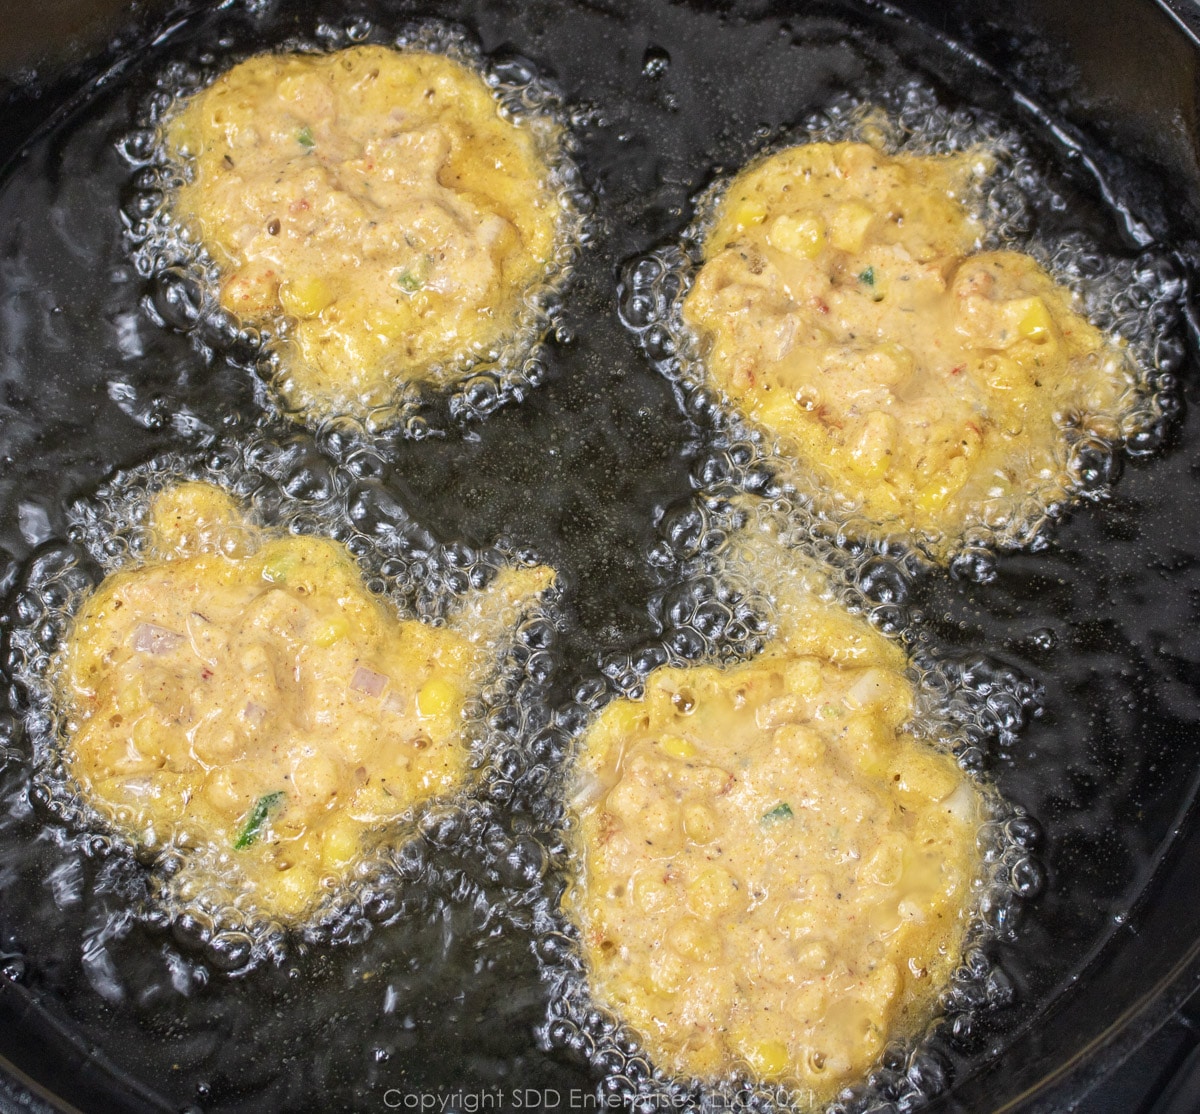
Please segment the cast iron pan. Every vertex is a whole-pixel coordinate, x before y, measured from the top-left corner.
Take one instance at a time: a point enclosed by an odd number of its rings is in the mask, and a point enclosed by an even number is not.
[[[241,51],[361,15],[382,25],[423,14],[461,22],[494,58],[531,60],[575,106],[581,167],[597,201],[594,243],[583,251],[544,385],[523,402],[425,440],[392,443],[383,482],[408,512],[442,540],[482,546],[502,535],[559,566],[567,589],[555,699],[662,636],[647,604],[661,585],[648,555],[680,524],[698,468],[719,439],[652,370],[616,317],[616,280],[624,260],[675,237],[691,218],[690,200],[714,175],[840,94],[917,75],[949,105],[981,108],[1028,137],[1067,204],[1042,216],[1047,236],[1081,229],[1106,250],[1133,257],[1149,244],[1179,261],[1151,281],[1181,282],[1194,252],[1200,197],[1195,124],[1197,45],[1185,30],[1192,9],[1179,0],[1174,15],[1152,2],[1011,4],[902,4],[913,18],[870,3],[640,3],[629,0],[449,0],[435,5],[266,3],[122,6],[83,1],[3,16],[8,108],[0,121],[7,166],[0,184],[0,561],[10,621],[21,570],[63,537],[66,506],[116,469],[246,431],[262,419],[245,371],[200,358],[184,337],[152,324],[138,306],[146,288],[123,259],[120,214],[130,175],[115,149],[166,64],[226,35]],[[931,637],[966,660],[981,654],[1044,687],[1043,712],[987,756],[1000,790],[1041,822],[1047,882],[1011,941],[991,945],[1013,995],[953,1051],[954,1088],[933,1109],[1060,1110],[1142,1041],[1200,978],[1200,840],[1192,810],[1200,764],[1200,473],[1196,427],[1181,406],[1196,384],[1177,326],[1165,323],[1160,361],[1182,381],[1178,412],[1158,449],[1127,464],[1109,500],[1078,508],[1041,553],[1003,557],[990,583],[930,575],[917,588]],[[535,1037],[547,1005],[526,930],[479,938],[460,917],[425,918],[376,931],[364,942],[304,950],[235,979],[211,969],[167,928],[108,932],[116,913],[99,880],[106,863],[57,830],[32,797],[19,716],[5,713],[6,751],[0,770],[0,1002],[1,1109],[29,1100],[96,1111],[383,1109],[399,1095],[504,1093],[507,1103],[565,1107],[597,1082],[581,1062]],[[188,966],[186,995],[169,978],[179,961]],[[23,694],[6,685],[4,699],[19,713]]]

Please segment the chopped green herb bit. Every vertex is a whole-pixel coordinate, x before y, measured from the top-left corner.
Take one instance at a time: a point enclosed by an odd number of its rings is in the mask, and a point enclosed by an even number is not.
[[[297,142],[302,146],[310,149],[315,146],[315,141],[310,127],[306,126],[297,131]]]
[[[868,286],[874,286],[875,282],[875,273],[872,265],[858,275],[859,281]]]
[[[251,810],[233,845],[235,850],[243,850],[251,846],[257,839],[268,818],[281,807],[285,797],[284,791],[275,791],[261,796]]]
[[[762,823],[767,824],[774,824],[786,820],[791,820],[794,816],[793,810],[787,802],[782,802],[762,816]]]
[[[831,703],[825,703],[818,708],[817,713],[821,718],[833,718],[842,715],[844,710],[841,706]]]
[[[423,288],[424,282],[410,271],[403,271],[397,277],[397,283],[403,290],[409,293],[415,293]]]

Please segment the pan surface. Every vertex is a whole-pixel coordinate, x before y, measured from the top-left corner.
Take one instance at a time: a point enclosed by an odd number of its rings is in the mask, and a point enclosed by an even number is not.
[[[140,304],[149,286],[130,266],[121,238],[132,173],[117,150],[170,63],[264,48],[353,26],[381,32],[419,15],[460,22],[498,65],[533,65],[560,87],[573,111],[579,162],[596,203],[592,238],[582,252],[541,388],[478,421],[441,421],[437,437],[391,441],[379,455],[378,483],[439,540],[481,547],[503,537],[561,569],[566,613],[556,652],[555,701],[662,638],[649,604],[664,582],[650,556],[671,531],[721,433],[684,408],[617,319],[617,277],[625,260],[676,238],[692,217],[691,200],[714,178],[847,94],[861,97],[916,81],[949,110],[982,110],[1026,140],[1052,187],[1034,208],[1034,233],[1046,243],[1082,236],[1100,252],[1133,261],[1132,310],[1179,303],[1197,208],[1186,166],[1174,166],[1165,189],[1156,174],[1178,148],[1146,143],[1145,162],[1121,156],[1123,121],[1076,135],[978,61],[922,24],[870,3],[647,4],[621,0],[452,0],[429,7],[394,3],[313,6],[279,1],[134,13],[108,57],[114,68],[71,100],[11,159],[0,187],[0,542],[9,625],[21,622],[19,585],[34,560],[54,560],[67,538],[66,508],[114,471],[172,453],[207,454],[255,434],[288,443],[300,470],[322,454],[308,433],[267,420],[249,375],[151,322]],[[1055,1101],[1055,1070],[1076,1091],[1088,1082],[1070,1062],[1099,1040],[1123,1050],[1197,977],[1200,839],[1190,814],[1200,772],[1200,475],[1196,424],[1180,413],[1163,441],[1127,464],[1109,499],[1075,509],[1043,551],[1000,558],[989,583],[931,573],[913,589],[930,638],[970,669],[1026,679],[1042,691],[1040,715],[1009,709],[1014,730],[992,734],[986,763],[1001,791],[1040,823],[1046,884],[1009,939],[991,943],[1006,1005],[948,1049],[957,1085],[939,1104],[975,1111]],[[504,883],[436,846],[442,888],[412,914],[325,946],[292,946],[284,960],[230,973],[178,928],[129,918],[128,881],[139,868],[51,818],[32,788],[21,690],[7,687],[0,806],[0,1054],[61,1098],[85,1110],[380,1110],[430,1094],[461,1110],[498,1095],[506,1106],[581,1108],[599,1079],[582,1059],[539,1038],[549,994],[537,971],[537,910],[505,909]],[[1194,391],[1181,326],[1167,314],[1161,322],[1160,366]],[[553,844],[532,814],[513,827]]]

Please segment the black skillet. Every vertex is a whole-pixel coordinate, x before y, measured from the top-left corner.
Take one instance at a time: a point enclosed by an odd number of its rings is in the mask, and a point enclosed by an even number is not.
[[[1072,219],[1113,250],[1136,255],[1139,236],[1189,255],[1200,223],[1199,10],[1188,0],[1024,0],[1004,5],[911,0],[896,11],[865,3],[639,3],[634,0],[449,0],[444,4],[247,4],[204,15],[200,5],[61,0],[39,7],[9,2],[0,14],[5,110],[0,117],[0,156],[10,160],[0,187],[0,550],[7,593],[28,557],[64,531],[64,507],[111,471],[195,440],[198,428],[171,422],[183,410],[211,429],[254,422],[258,411],[243,371],[203,362],[181,337],[153,327],[137,309],[143,286],[122,267],[119,215],[128,173],[113,151],[161,67],[219,26],[241,51],[359,13],[380,23],[424,13],[462,21],[492,55],[530,57],[579,108],[580,162],[597,196],[598,236],[583,257],[545,384],[525,402],[440,438],[394,445],[387,482],[409,511],[442,538],[481,545],[504,533],[561,566],[570,591],[560,691],[658,635],[646,605],[657,584],[647,554],[676,527],[709,432],[685,415],[619,324],[613,307],[621,261],[677,234],[690,217],[689,200],[715,173],[841,91],[900,72],[922,74],[949,103],[981,106],[1031,138],[1062,180]],[[1044,713],[988,758],[1001,789],[1042,823],[1048,882],[1013,943],[994,946],[1015,993],[955,1054],[955,1087],[931,1108],[977,1111],[1066,1109],[1149,1036],[1200,981],[1200,834],[1192,806],[1200,770],[1200,484],[1195,423],[1181,413],[1161,449],[1126,466],[1111,500],[1073,513],[1045,552],[1003,558],[991,584],[931,577],[920,600],[934,638],[964,655],[985,652],[1045,686]],[[502,1094],[506,1106],[571,1108],[596,1082],[577,1061],[537,1043],[546,997],[521,931],[481,941],[433,922],[306,954],[235,980],[214,971],[185,997],[164,987],[163,955],[192,956],[170,933],[140,930],[106,945],[119,993],[95,978],[97,927],[111,913],[94,894],[102,863],[44,837],[46,819],[29,803],[20,731],[15,729],[0,775],[0,1110],[76,1107],[87,1111],[385,1109],[411,1095],[444,1095],[468,1109],[471,1095]],[[1193,360],[1169,340],[1160,354],[1194,394]]]

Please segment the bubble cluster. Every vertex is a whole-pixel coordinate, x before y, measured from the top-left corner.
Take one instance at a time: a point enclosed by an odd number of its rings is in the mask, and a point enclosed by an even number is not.
[[[508,402],[519,402],[542,383],[547,373],[546,337],[559,326],[564,296],[579,248],[588,241],[592,200],[576,165],[568,112],[560,94],[527,59],[514,55],[485,56],[477,42],[462,28],[433,20],[415,20],[395,32],[361,18],[341,24],[322,22],[310,33],[275,44],[279,50],[328,53],[365,42],[446,56],[481,74],[494,96],[502,119],[555,125],[535,128],[535,134],[556,136],[543,144],[558,211],[555,243],[542,280],[525,292],[524,305],[511,332],[497,343],[465,355],[462,361],[436,368],[431,381],[398,383],[393,401],[362,414],[319,416],[291,409],[268,387],[280,372],[280,345],[296,324],[284,313],[262,329],[243,323],[220,304],[221,268],[205,247],[172,214],[172,197],[190,171],[171,159],[165,127],[182,103],[246,56],[231,51],[217,59],[207,51],[170,63],[158,74],[136,127],[118,139],[117,150],[132,171],[122,206],[125,245],[139,275],[147,284],[141,307],[156,324],[186,334],[204,361],[222,358],[258,376],[257,402],[312,425],[354,428],[368,438],[391,431],[418,440],[453,423],[477,422]]]
[[[76,608],[106,574],[144,560],[143,526],[153,494],[186,479],[214,483],[242,498],[252,519],[273,531],[336,537],[356,559],[369,589],[389,602],[401,617],[442,625],[454,609],[472,623],[472,596],[506,566],[535,563],[531,555],[438,542],[416,522],[359,459],[342,468],[330,463],[306,434],[285,437],[219,444],[202,457],[166,456],[120,474],[71,508],[69,537],[45,544],[28,563],[13,599],[5,667],[14,679],[11,696],[26,731],[19,761],[31,775],[31,798],[47,815],[56,839],[123,865],[124,890],[137,917],[198,945],[220,970],[240,970],[286,953],[288,936],[280,925],[247,910],[234,877],[185,894],[172,882],[188,852],[171,844],[150,862],[103,820],[80,794],[66,765],[54,688],[58,656]],[[527,810],[547,778],[535,741],[549,721],[545,695],[555,669],[557,619],[552,599],[542,599],[496,644],[480,644],[477,654],[497,663],[464,711],[464,733],[474,771],[463,792],[411,812],[393,831],[380,833],[353,867],[349,883],[328,895],[302,933],[307,942],[362,940],[376,923],[391,923],[446,898],[445,881],[456,876],[453,865],[424,869],[427,847],[449,862],[474,860],[482,877],[502,880],[508,888],[535,887],[540,878],[533,851],[515,850],[508,817]]]
[[[1183,315],[1187,283],[1183,264],[1167,249],[1148,245],[1132,256],[1103,248],[1089,235],[1047,220],[1065,206],[1056,180],[1020,136],[983,112],[947,108],[928,87],[913,79],[903,85],[860,96],[841,95],[772,143],[764,155],[802,142],[866,141],[892,153],[947,155],[985,146],[993,156],[996,168],[968,202],[986,224],[986,250],[1012,249],[1028,253],[1077,296],[1089,321],[1128,346],[1137,375],[1120,404],[1120,429],[1115,439],[1074,430],[1067,415],[1060,487],[1068,497],[1048,503],[1038,495],[1016,496],[999,531],[975,526],[963,537],[952,565],[957,574],[984,580],[992,575],[992,552],[1044,547],[1051,523],[1063,514],[1074,497],[1103,500],[1120,473],[1121,452],[1140,457],[1156,451],[1180,405],[1177,374],[1184,358]],[[771,478],[789,489],[792,500],[811,506],[804,493],[813,483],[768,436],[754,429],[708,380],[698,339],[684,321],[681,310],[701,264],[703,245],[731,176],[718,177],[695,201],[695,217],[679,243],[663,246],[625,263],[618,288],[619,315],[659,372],[675,385],[684,411],[718,435],[758,441],[756,466],[722,474],[718,462],[713,479],[738,483],[746,490],[761,490]],[[866,522],[833,522],[845,535],[879,543],[879,527]]]
[[[916,1040],[891,1042],[866,1080],[827,1106],[829,1114],[907,1109],[935,1097],[951,1085],[953,1054],[970,1044],[982,1014],[1011,1004],[1016,991],[995,955],[995,945],[1015,939],[1023,904],[1036,897],[1043,883],[1039,824],[998,794],[986,779],[984,750],[1010,744],[1027,716],[1037,713],[1041,693],[1034,683],[981,654],[965,664],[939,655],[922,635],[912,592],[922,569],[918,557],[903,549],[852,544],[777,490],[770,499],[716,496],[700,490],[692,503],[663,514],[656,556],[664,586],[651,603],[662,641],[604,662],[605,681],[585,685],[555,717],[556,746],[567,758],[557,782],[560,796],[582,738],[601,708],[613,697],[639,698],[648,674],[659,665],[751,659],[766,643],[775,623],[776,595],[801,566],[822,570],[831,599],[910,648],[909,674],[917,694],[912,733],[954,753],[961,768],[981,786],[987,812],[977,838],[983,866],[972,886],[972,905],[962,961],[938,999],[941,1013]],[[660,1109],[667,1103],[703,1110],[776,1110],[793,1104],[789,1090],[736,1074],[715,1085],[671,1077],[649,1061],[623,1020],[592,997],[576,925],[560,911],[537,947],[543,973],[553,993],[542,1039],[547,1047],[568,1051],[603,1077],[597,1092],[628,1109]],[[564,843],[552,862],[565,887],[577,867]],[[559,806],[557,820],[569,828],[572,818]]]

